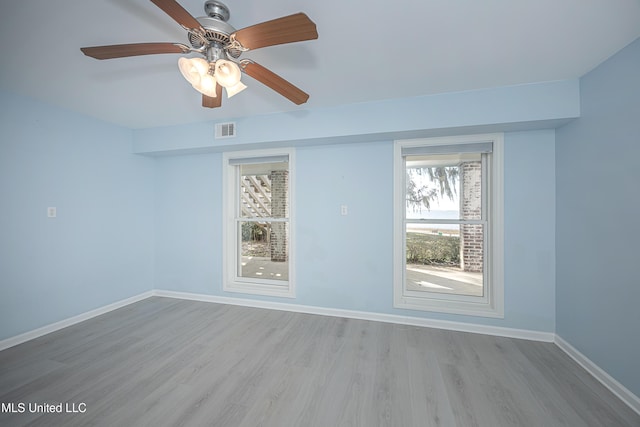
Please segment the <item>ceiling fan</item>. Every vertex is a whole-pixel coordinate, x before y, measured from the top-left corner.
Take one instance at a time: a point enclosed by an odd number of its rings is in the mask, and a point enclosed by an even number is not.
[[[310,98],[308,94],[268,69],[249,59],[239,59],[242,53],[247,51],[270,46],[314,39],[318,38],[316,26],[303,12],[264,22],[238,30],[227,23],[230,13],[226,5],[216,0],[207,0],[204,7],[207,17],[195,18],[174,0],[150,0],[188,31],[189,46],[181,43],[140,43],[85,47],[80,50],[86,55],[100,60],[153,54],[178,53],[198,53],[201,57],[189,58],[181,56],[178,62],[180,71],[187,81],[197,90],[202,93],[202,107],[214,108],[222,106],[222,87],[226,89],[228,98],[247,88],[241,81],[242,71],[277,92],[297,105],[305,103]]]

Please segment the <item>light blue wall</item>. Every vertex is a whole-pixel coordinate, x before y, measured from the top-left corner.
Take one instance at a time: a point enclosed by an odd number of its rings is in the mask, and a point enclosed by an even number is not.
[[[393,172],[393,146],[391,141],[373,143],[308,147],[297,150],[296,218],[297,224],[297,263],[296,267],[298,302],[306,305],[386,313],[392,312],[393,292],[392,236],[393,227],[392,182]],[[348,206],[348,216],[342,216],[340,210],[341,205]]]
[[[155,209],[156,215],[155,288],[165,290],[176,290],[199,293],[222,294],[222,187],[221,154],[207,154],[169,157],[156,159],[156,194]]]
[[[580,119],[558,130],[557,151],[557,331],[560,336],[636,394],[640,396],[640,277],[638,268],[640,264],[640,199],[637,194],[640,180],[640,38],[581,79],[582,114]]]
[[[238,137],[227,140],[214,140],[212,123],[134,131],[134,151],[157,156],[156,229],[156,289],[267,300],[321,307],[413,316],[550,332],[555,329],[555,134],[551,127],[579,115],[579,95],[577,81],[570,80],[346,106],[337,108],[237,119]],[[495,319],[393,309],[392,266],[393,215],[392,198],[393,138],[495,131],[501,129],[528,129],[506,132],[505,140],[505,319]],[[297,296],[295,300],[222,293],[222,235],[221,151],[290,145],[297,147],[296,210],[296,276]],[[340,216],[340,205],[348,205],[349,216]],[[160,156],[172,153],[192,153],[188,155]]]
[[[138,130],[134,131],[134,152],[153,155],[190,152],[218,151],[289,145],[305,146],[328,144],[362,142],[468,133],[478,133],[502,130],[509,131],[553,128],[579,116],[579,85],[577,79],[478,90],[390,100],[310,110],[301,109],[293,112],[231,119],[236,122],[237,136],[232,139],[214,140],[214,123],[205,123]]]
[[[208,131],[210,124],[198,124],[171,132],[164,130],[130,131],[4,93],[2,97],[2,183],[6,216],[2,216],[1,274],[3,293],[1,338],[15,335],[154,288],[204,294],[236,296],[331,308],[397,314],[551,332],[555,326],[554,204],[555,200],[554,130],[507,132],[505,139],[505,319],[491,319],[394,309],[392,305],[392,136],[415,136],[414,132],[458,133],[496,130],[503,124],[537,128],[578,116],[576,82],[569,81],[436,96],[447,111],[434,109],[436,99],[417,99],[346,107],[319,113],[303,127],[287,128],[290,114],[251,119],[262,126],[260,139],[256,130],[242,144],[228,144],[226,149],[264,147],[263,142],[287,142],[297,146],[297,298],[293,300],[222,293],[221,152],[151,158],[131,155],[131,142],[147,144],[150,134],[162,148],[153,153],[178,150],[188,137]],[[46,206],[58,207],[58,219],[46,219]],[[327,129],[329,117],[340,118],[340,127]],[[390,118],[385,124],[366,117],[378,117],[382,111]],[[349,208],[349,216],[340,216],[338,208],[345,203]],[[479,107],[493,98],[490,114]],[[338,112],[351,110],[353,121]],[[432,106],[422,112],[415,104]],[[293,140],[302,133],[307,139]]]
[[[392,233],[393,221],[392,198],[393,144],[391,140],[367,143],[318,145],[299,147],[296,153],[297,296],[295,300],[222,293],[221,232],[221,155],[217,153],[157,158],[157,216],[156,285],[158,289],[269,300],[305,305],[469,322],[516,328],[553,332],[555,325],[555,197],[554,130],[507,133],[505,139],[505,265],[505,320],[489,319],[394,309],[392,293]],[[349,215],[340,216],[340,205],[348,205]]]
[[[154,220],[153,203],[153,160],[131,154],[132,132],[127,130],[2,91],[0,95],[0,303],[0,340],[50,324],[153,289]],[[47,218],[47,209],[56,206],[58,216],[54,219]]]
[[[505,230],[505,307],[506,319],[517,319],[517,323],[511,325],[525,329],[535,329],[554,332],[555,328],[555,274],[556,262],[555,239],[555,133],[552,129],[543,131],[510,133],[505,135]]]

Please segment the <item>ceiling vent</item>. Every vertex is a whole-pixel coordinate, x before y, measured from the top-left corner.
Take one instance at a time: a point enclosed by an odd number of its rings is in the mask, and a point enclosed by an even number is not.
[[[236,126],[234,122],[230,122],[228,123],[220,123],[216,124],[215,131],[215,139],[226,138],[236,137]]]

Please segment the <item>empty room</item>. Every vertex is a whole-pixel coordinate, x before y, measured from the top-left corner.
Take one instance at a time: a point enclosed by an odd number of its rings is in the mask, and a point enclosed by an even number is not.
[[[636,0],[439,0],[429,1],[143,0],[27,1],[3,3],[0,30],[0,415],[1,426],[486,426],[640,426],[640,197],[640,2]]]

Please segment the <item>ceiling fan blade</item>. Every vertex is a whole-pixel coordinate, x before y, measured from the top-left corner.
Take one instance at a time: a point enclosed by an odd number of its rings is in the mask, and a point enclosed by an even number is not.
[[[307,102],[309,95],[300,89],[276,74],[264,67],[254,62],[247,61],[242,63],[242,66],[245,73],[264,84],[296,104],[299,105]]]
[[[222,86],[216,84],[216,97],[210,97],[206,95],[202,94],[202,106],[208,108],[217,108],[221,106],[222,102]]]
[[[199,22],[177,2],[173,0],[150,0],[156,5],[183,27],[188,30],[200,31],[200,33],[204,33],[204,30]]]
[[[134,44],[127,44],[111,45],[91,47],[84,47],[80,50],[86,55],[100,60],[107,59],[154,54],[177,53],[186,53],[191,50],[185,45],[177,43],[136,43]]]
[[[242,46],[248,49],[254,49],[281,44],[317,39],[318,35],[315,23],[312,22],[306,14],[302,13],[295,14],[265,22],[241,29],[232,34],[232,38],[239,42]]]

